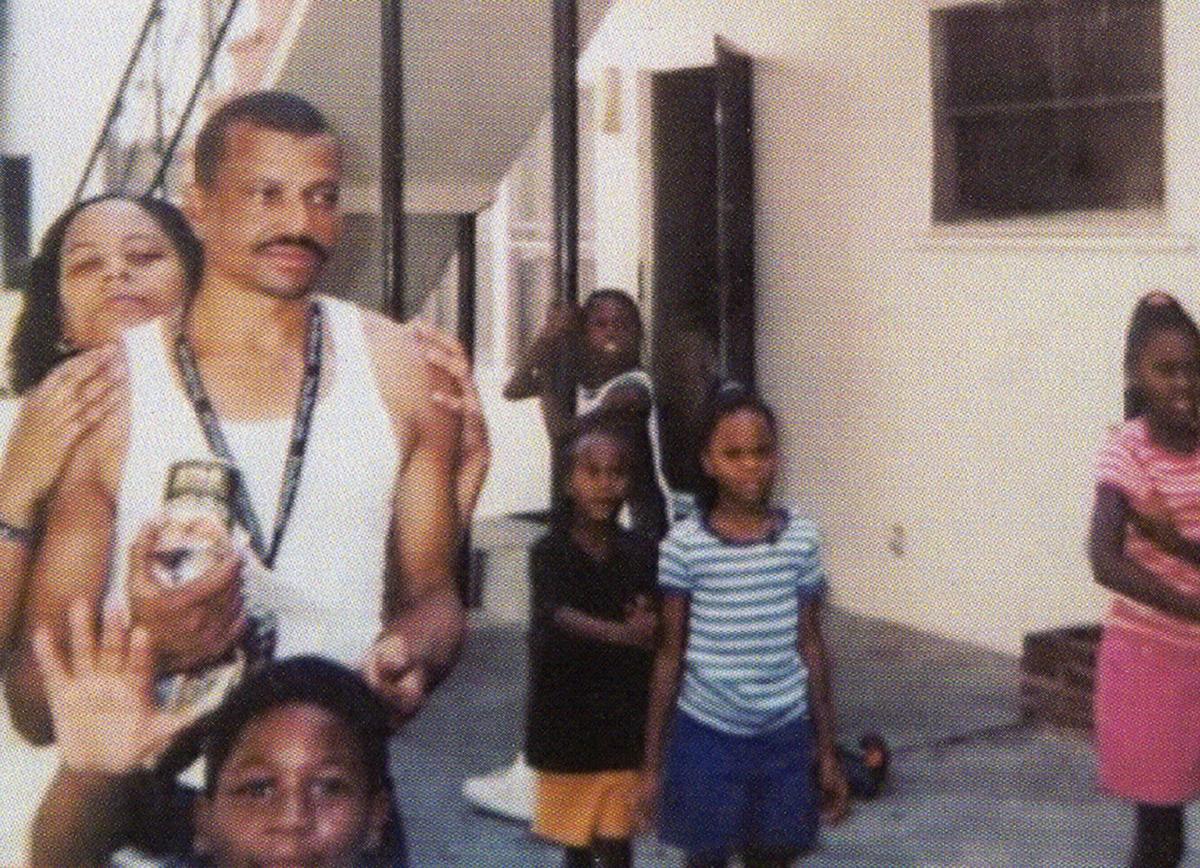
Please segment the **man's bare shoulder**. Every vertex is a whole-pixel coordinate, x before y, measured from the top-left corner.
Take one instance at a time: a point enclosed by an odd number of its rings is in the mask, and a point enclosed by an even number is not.
[[[362,319],[364,336],[381,397],[390,414],[398,436],[412,445],[418,441],[436,451],[452,451],[459,432],[457,417],[447,412],[434,398],[435,394],[454,396],[459,395],[459,386],[449,374],[432,363],[428,356],[430,349],[421,339],[415,323],[399,323],[377,313],[363,310]]]

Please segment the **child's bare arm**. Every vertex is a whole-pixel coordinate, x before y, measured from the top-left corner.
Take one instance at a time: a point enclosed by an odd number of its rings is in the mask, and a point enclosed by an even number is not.
[[[108,865],[108,855],[121,846],[128,814],[127,795],[130,777],[119,775],[79,772],[64,767],[59,770],[39,807],[32,831],[32,864],[39,866],[73,865],[86,866]]]
[[[1129,522],[1156,547],[1168,554],[1196,565],[1200,565],[1200,544],[1185,537],[1179,531],[1169,520],[1151,515],[1134,511],[1130,504]]]
[[[1125,493],[1113,485],[1102,483],[1097,486],[1089,539],[1089,554],[1094,577],[1097,583],[1126,597],[1177,617],[1200,622],[1200,598],[1182,593],[1125,555],[1124,544],[1126,529],[1133,513]]]
[[[669,593],[664,596],[661,604],[658,643],[651,677],[644,743],[644,753],[638,806],[640,825],[645,828],[651,825],[656,808],[661,780],[665,733],[668,719],[676,703],[685,649],[690,599],[687,595]]]
[[[553,613],[554,624],[561,629],[587,639],[608,644],[649,649],[653,648],[657,622],[657,617],[645,598],[641,597],[630,608],[625,620],[619,621],[597,617],[570,606],[558,606]]]
[[[60,649],[45,626],[33,633],[33,653],[45,679],[46,693],[62,767],[43,799],[34,822],[32,840],[35,865],[107,865],[106,856],[120,845],[131,830],[130,794],[141,769],[197,718],[198,712],[166,712],[155,707],[153,691],[154,666],[149,634],[140,627],[130,632],[115,615],[105,616],[101,632],[95,631],[88,602],[80,598],[69,608],[69,640],[65,650]]]
[[[834,823],[845,815],[848,804],[849,788],[836,754],[836,718],[830,684],[828,657],[821,627],[821,606],[818,599],[801,603],[798,643],[800,652],[809,670],[809,709],[816,735],[818,768],[827,814]]]
[[[809,707],[820,752],[834,751],[836,744],[836,719],[831,694],[828,661],[821,628],[820,602],[815,601],[802,603],[800,614],[799,649],[809,671]]]
[[[549,435],[557,441],[573,435],[580,430],[596,425],[603,425],[626,430],[631,434],[644,429],[651,406],[650,394],[640,385],[616,386],[608,392],[600,405],[589,412],[581,415],[571,415],[551,388],[540,395],[544,420]]]
[[[526,350],[518,358],[512,373],[502,390],[503,397],[509,400],[520,400],[541,395],[550,384],[552,369],[558,365],[568,344],[577,333],[578,310],[572,305],[554,304],[548,310],[546,319]]]

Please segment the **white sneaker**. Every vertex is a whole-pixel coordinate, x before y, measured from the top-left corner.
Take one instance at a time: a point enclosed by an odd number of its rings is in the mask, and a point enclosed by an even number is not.
[[[522,753],[517,756],[512,764],[489,774],[468,779],[462,785],[462,794],[465,800],[476,809],[507,819],[529,823],[532,819],[535,778],[534,770],[526,763],[525,757]]]

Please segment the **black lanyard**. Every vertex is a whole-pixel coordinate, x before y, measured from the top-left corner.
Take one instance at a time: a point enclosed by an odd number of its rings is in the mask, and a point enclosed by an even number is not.
[[[263,534],[262,527],[240,472],[236,474],[233,505],[235,516],[249,534],[252,547],[266,566],[272,567],[277,556],[294,503],[300,480],[320,378],[323,330],[321,308],[314,301],[310,306],[307,325],[304,374],[298,398],[287,455],[282,476],[274,528],[269,549]],[[186,338],[186,320],[176,341],[176,357],[188,395],[209,446],[216,455],[236,468],[236,463],[220,428],[220,424],[203,384],[193,349]]]

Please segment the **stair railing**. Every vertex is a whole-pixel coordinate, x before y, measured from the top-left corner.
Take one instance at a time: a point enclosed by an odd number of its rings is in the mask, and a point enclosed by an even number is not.
[[[106,150],[113,151],[112,145],[126,145],[129,149],[121,167],[107,166],[108,188],[125,191],[133,187],[139,147],[150,143],[155,163],[152,178],[147,186],[135,192],[162,193],[205,85],[210,82],[214,67],[242,1],[227,0],[215,29],[211,25],[219,17],[214,14],[221,0],[194,0],[184,16],[197,9],[205,14],[203,39],[198,51],[200,62],[193,75],[188,76],[186,71],[175,72],[182,50],[178,40],[164,50],[164,25],[172,11],[178,10],[181,0],[152,0],[75,192],[74,201],[79,201],[91,186]],[[118,135],[123,115],[132,103],[132,88],[146,84],[146,78],[135,75],[143,63],[152,64],[148,83],[153,103],[153,132],[148,138],[135,131],[133,141],[121,143]],[[187,98],[175,121],[168,141],[164,133],[168,120],[166,107],[169,95],[185,93]],[[135,125],[146,118],[134,117]],[[189,35],[186,27],[181,27],[181,33]]]

